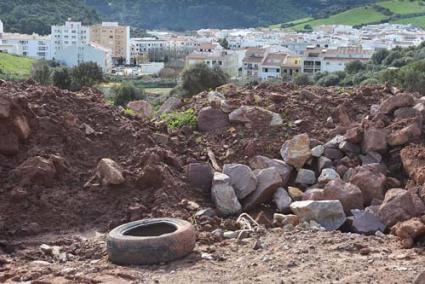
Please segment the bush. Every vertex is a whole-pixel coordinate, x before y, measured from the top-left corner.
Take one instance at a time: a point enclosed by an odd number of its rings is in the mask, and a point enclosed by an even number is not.
[[[294,77],[294,81],[293,81],[295,85],[302,86],[306,86],[312,84],[312,82],[308,74],[303,73],[299,73]]]
[[[339,84],[340,80],[340,79],[337,74],[330,74],[323,77],[317,81],[317,84],[321,86],[327,87],[331,86],[335,86]]]
[[[134,85],[126,83],[124,83],[114,91],[117,93],[114,99],[114,105],[117,106],[125,106],[131,101],[137,100],[141,100],[145,98],[144,93],[144,92],[134,86]]]
[[[380,65],[389,54],[390,52],[386,49],[380,49],[372,55],[372,62],[377,65]]]
[[[34,63],[31,68],[30,78],[42,85],[48,85],[50,82],[51,70],[47,61],[37,61],[39,62]]]
[[[185,96],[192,96],[209,89],[213,89],[219,86],[226,84],[228,81],[228,75],[221,70],[221,69],[217,67],[213,68],[209,68],[206,64],[196,64],[183,72],[182,79],[182,87]]]
[[[366,69],[366,65],[360,61],[359,60],[355,60],[357,61],[354,61],[347,63],[345,67],[345,71],[349,74],[352,74],[357,73]]]
[[[61,68],[55,70],[52,77],[53,85],[61,89],[70,89],[71,87],[72,80],[71,75],[68,69],[69,68]]]
[[[179,112],[167,113],[161,115],[161,119],[165,121],[170,129],[175,129],[180,128],[183,126],[190,126],[195,127],[197,123],[197,116],[195,110],[190,108],[183,112]]]
[[[90,87],[94,85],[103,81],[103,74],[102,70],[96,63],[92,62],[88,62],[86,63],[82,63],[72,68],[72,90],[79,90],[84,87]]]

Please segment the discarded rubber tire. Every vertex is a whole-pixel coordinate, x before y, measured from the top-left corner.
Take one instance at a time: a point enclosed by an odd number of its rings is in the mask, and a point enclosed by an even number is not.
[[[195,246],[196,238],[195,228],[188,222],[183,220],[172,218],[156,218],[154,219],[147,219],[128,223],[118,226],[109,233],[107,239],[107,250],[109,258],[113,263],[122,265],[153,264],[168,262],[183,257],[192,252]]]

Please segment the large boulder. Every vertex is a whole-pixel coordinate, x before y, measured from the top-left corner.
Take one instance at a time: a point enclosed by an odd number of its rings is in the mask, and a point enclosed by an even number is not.
[[[421,128],[418,124],[418,122],[414,122],[401,129],[393,131],[387,136],[387,143],[391,146],[396,146],[403,145],[421,136],[422,132]]]
[[[127,104],[127,107],[135,112],[137,116],[144,118],[150,118],[153,116],[154,112],[152,105],[148,102],[143,100],[138,100],[136,101],[132,101]]]
[[[404,148],[400,153],[402,163],[405,170],[411,179],[418,185],[423,185],[425,182],[425,146],[409,146]]]
[[[189,181],[192,187],[193,187],[202,193],[207,194],[211,194],[212,179],[213,181],[214,171],[210,164],[206,163],[192,163],[187,166],[186,170]]]
[[[405,107],[409,107],[413,106],[415,102],[413,97],[409,94],[398,94],[387,99],[383,102],[381,104],[379,110],[381,113],[388,114],[392,113],[395,109]]]
[[[307,186],[312,185],[316,183],[316,179],[315,172],[311,170],[307,169],[300,169],[297,174],[297,176],[295,182],[295,183],[303,186]]]
[[[174,97],[169,97],[161,106],[159,110],[158,109],[158,114],[160,115],[162,114],[171,112],[177,109],[182,103],[181,99]]]
[[[241,107],[233,111],[229,114],[229,118],[230,122],[235,123],[247,123],[257,127],[264,126],[278,126],[283,124],[283,121],[280,115],[260,107],[254,106],[241,106]]]
[[[394,225],[398,222],[404,221],[409,219],[413,217],[419,216],[425,213],[425,206],[417,194],[404,189],[397,188],[391,189],[386,193],[385,198],[383,202],[379,207],[378,212],[378,216],[384,224],[390,227]]]
[[[281,187],[277,189],[273,197],[273,200],[277,208],[278,212],[285,213],[289,213],[290,211],[290,205],[292,202],[292,200],[288,193],[284,188]]]
[[[97,175],[101,180],[104,185],[119,185],[124,183],[125,179],[122,173],[122,169],[121,168],[116,162],[111,159],[107,158],[102,158],[99,162],[97,166],[97,170],[96,173]]]
[[[373,212],[360,210],[355,209],[350,212],[354,215],[350,217],[351,221],[351,226],[352,230],[356,233],[365,234],[369,235],[370,234],[375,234],[377,231],[384,232],[386,227],[381,221],[376,214],[372,213]]]
[[[330,181],[340,179],[340,177],[339,175],[334,169],[330,168],[325,168],[327,169],[323,169],[318,179],[318,182],[322,184],[324,184]]]
[[[243,202],[243,206],[244,210],[250,210],[263,203],[271,200],[274,194],[279,187],[282,186],[282,180],[278,170],[274,167],[260,170],[257,175],[257,186],[254,192],[251,193]]]
[[[51,160],[38,156],[27,159],[14,170],[14,172],[20,179],[20,185],[40,185],[51,186],[53,183],[57,172],[54,164]]]
[[[288,164],[293,166],[298,169],[302,168],[306,162],[310,159],[311,155],[310,144],[310,139],[308,134],[302,134],[295,136],[290,140],[283,144],[280,152],[283,159]]]
[[[346,216],[344,212],[343,207],[340,201],[334,200],[327,200],[323,201],[298,201],[291,204],[291,209],[293,213],[300,217],[301,222],[314,220],[327,230],[335,230],[339,228],[343,225],[346,220]]]
[[[388,130],[384,129],[376,128],[370,128],[364,131],[364,136],[362,148],[364,153],[371,152],[371,151],[380,152],[386,151],[387,147],[387,138]]]
[[[422,218],[413,218],[403,222],[398,223],[393,227],[391,228],[391,232],[398,237],[402,245],[402,247],[407,249],[413,247],[415,240],[425,235],[425,225],[423,222]],[[423,281],[419,283],[424,283]]]
[[[230,177],[224,174],[215,172],[212,183],[211,195],[217,211],[220,216],[228,216],[237,214],[241,212],[241,205],[238,200],[234,190],[230,183]]]
[[[250,160],[250,164],[251,168],[256,169],[264,169],[272,167],[275,167],[281,176],[282,180],[282,186],[286,186],[289,181],[293,168],[282,160],[275,159],[271,159],[267,157],[263,156],[256,156]]]
[[[257,182],[257,178],[253,172],[248,166],[240,164],[225,164],[223,168],[223,173],[230,177],[230,183],[233,187],[237,196],[240,200],[246,197],[256,189]]]
[[[358,187],[353,184],[349,183],[345,183],[344,181],[337,179],[339,180],[333,180],[327,183],[324,189],[322,197],[325,200],[339,200],[343,207],[346,214],[350,214],[352,209],[359,209],[363,208],[363,196],[362,192]]]
[[[362,166],[354,169],[352,174],[350,178],[349,177],[349,182],[357,186],[361,190],[363,194],[364,204],[366,206],[370,205],[373,199],[382,200],[384,199],[384,192],[385,186],[386,176],[375,167],[367,166]]]
[[[198,116],[198,127],[200,131],[204,132],[208,132],[217,129],[224,128],[228,126],[229,126],[229,122],[228,117],[224,112],[219,109],[210,107],[204,107],[199,111]]]

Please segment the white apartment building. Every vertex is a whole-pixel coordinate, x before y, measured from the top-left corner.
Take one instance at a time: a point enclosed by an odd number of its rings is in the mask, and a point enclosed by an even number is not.
[[[0,20],[0,51],[18,55],[26,56],[38,59],[48,60],[52,59],[52,49],[50,36],[41,36],[37,34],[28,35],[24,34],[14,33],[5,33],[3,29],[3,24]]]
[[[90,43],[90,30],[88,26],[82,26],[81,22],[77,22],[67,21],[65,25],[57,26],[55,25],[51,27],[51,34],[53,53],[53,58],[59,61],[61,61],[63,58],[58,57],[59,52],[63,50],[68,47],[73,47],[80,51],[83,46],[85,46]],[[63,52],[59,53],[63,55]]]
[[[130,40],[131,52],[131,57],[133,58],[142,55],[150,53],[148,52],[162,51],[166,50],[168,46],[166,40],[159,39],[152,37],[146,37],[144,38],[131,38]]]
[[[83,45],[79,47],[71,46],[67,46],[61,49],[57,53],[57,57],[60,58],[59,62],[70,67],[78,66],[77,65],[84,62],[93,62],[100,66],[105,73],[110,73],[112,70],[112,53],[111,49],[106,48],[95,43],[88,43],[90,44]]]

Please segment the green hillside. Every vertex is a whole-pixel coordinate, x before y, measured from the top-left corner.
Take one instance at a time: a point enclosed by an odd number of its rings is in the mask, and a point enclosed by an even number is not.
[[[17,56],[4,53],[0,53],[0,78],[6,79],[19,80],[28,78],[30,73],[31,67],[35,60],[27,57]]]
[[[297,21],[288,22],[281,25],[284,27],[290,27],[295,30],[300,31],[304,30],[307,28],[322,25],[329,25],[336,24],[358,26],[369,24],[373,24],[389,22],[390,23],[411,24],[416,25],[419,27],[425,27],[425,1],[421,0],[385,0],[372,4],[368,4],[361,7],[354,8],[326,17],[308,20],[309,19],[302,18]]]

